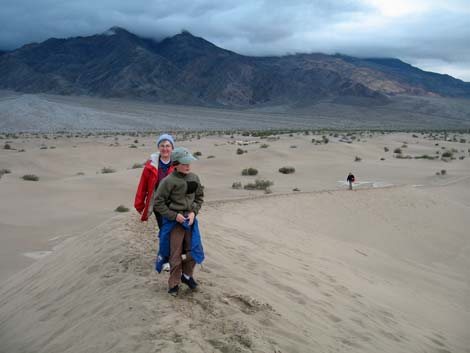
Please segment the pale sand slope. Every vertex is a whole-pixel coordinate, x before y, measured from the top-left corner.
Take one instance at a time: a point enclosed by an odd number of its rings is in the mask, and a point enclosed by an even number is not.
[[[133,164],[143,162],[155,149],[154,137],[104,136],[83,138],[60,136],[48,138],[22,138],[0,140],[0,169],[7,168],[12,173],[3,175],[0,180],[0,282],[32,263],[34,258],[52,250],[62,239],[82,233],[113,216],[113,211],[120,203],[132,208],[134,195],[142,169],[130,169]],[[273,193],[292,193],[294,187],[303,191],[336,190],[345,188],[345,179],[348,172],[353,171],[357,178],[359,187],[414,184],[433,185],[449,185],[470,175],[469,143],[444,142],[412,137],[412,134],[396,133],[388,135],[374,134],[373,138],[366,134],[352,144],[339,142],[341,136],[331,137],[328,145],[315,145],[311,143],[312,138],[321,140],[321,136],[299,134],[283,135],[277,140],[272,140],[240,136],[212,136],[182,140],[182,136],[175,135],[177,143],[203,153],[200,159],[193,168],[206,186],[206,200],[234,199],[259,195],[260,191],[234,190],[230,187],[235,180],[245,184],[259,178],[275,182],[271,189]],[[456,156],[467,156],[464,160],[457,160],[447,163],[440,160],[409,160],[392,158],[393,150],[401,146],[406,140],[408,148],[402,148],[405,154],[416,155],[442,153],[442,148],[459,150]],[[453,197],[470,202],[470,190],[457,183],[454,188]],[[258,142],[242,147],[248,153],[236,155],[237,145],[230,144],[238,140]],[[240,176],[241,170],[249,167],[256,168],[259,172],[257,176]],[[293,166],[296,170],[295,174],[285,175],[278,172],[281,166]],[[35,174],[41,179],[37,182],[28,182],[19,178],[25,174]],[[111,167],[117,171],[112,174],[100,174],[102,167]],[[447,176],[434,175],[442,169],[447,169]],[[470,142],[469,134],[456,136]],[[13,150],[2,149],[7,141]],[[355,155],[361,157],[362,162],[354,162]],[[268,148],[259,148],[263,144],[269,144]],[[389,147],[389,152],[384,152],[384,147]],[[128,148],[134,144],[139,148]],[[50,148],[41,149],[42,145]]]
[[[267,196],[249,200],[209,202],[200,217],[207,258],[203,268],[198,267],[196,276],[200,283],[200,291],[192,293],[185,289],[177,299],[166,294],[167,274],[158,275],[152,270],[156,246],[153,238],[154,222],[141,224],[134,213],[115,217],[82,235],[63,242],[58,250],[4,283],[0,292],[0,352],[61,352],[394,352],[469,352],[468,270],[470,266],[468,232],[470,226],[469,205],[458,202],[442,188],[415,188],[407,186],[371,190],[320,192]]]
[[[143,162],[155,149],[154,137],[108,136],[68,138],[60,135],[46,138],[7,138],[0,141],[0,169],[7,168],[12,173],[3,175],[0,180],[0,282],[32,263],[36,257],[46,254],[65,238],[80,234],[113,216],[113,210],[121,203],[132,209],[134,194],[142,169],[130,169],[133,164]],[[352,144],[340,143],[341,136],[331,137],[328,145],[315,145],[311,143],[312,138],[321,140],[321,136],[299,134],[283,135],[274,140],[240,136],[213,136],[184,140],[180,134],[175,136],[177,143],[203,153],[194,168],[206,186],[206,201],[257,196],[260,191],[234,190],[230,187],[235,180],[245,184],[259,178],[273,181],[272,193],[290,193],[296,188],[302,191],[336,190],[345,188],[345,176],[352,170],[358,179],[357,188],[389,185],[409,185],[446,186],[445,193],[452,192],[452,197],[468,205],[470,201],[470,189],[457,182],[470,176],[469,135],[458,134],[456,139],[465,138],[467,143],[417,138],[411,134],[397,133],[387,135],[376,134],[372,137],[366,134]],[[403,149],[404,153],[414,156],[423,154],[434,155],[445,150],[457,149],[456,157],[467,157],[447,163],[440,160],[410,160],[392,158],[393,151],[407,141],[409,146]],[[256,143],[241,147],[248,152],[239,156],[235,152],[239,146],[233,144],[237,139]],[[240,176],[241,169],[255,167],[259,172],[257,176]],[[281,166],[293,166],[297,171],[287,176],[278,172]],[[23,181],[20,177],[25,174],[35,174],[41,179],[37,182]],[[111,167],[117,171],[112,174],[100,174],[102,167]],[[442,169],[448,170],[445,176],[434,175]],[[12,150],[2,149],[5,142],[11,144]],[[361,157],[362,162],[354,162],[355,155]],[[269,144],[268,148],[259,148],[263,144]],[[134,144],[139,148],[128,148]],[[391,149],[385,153],[384,147]]]

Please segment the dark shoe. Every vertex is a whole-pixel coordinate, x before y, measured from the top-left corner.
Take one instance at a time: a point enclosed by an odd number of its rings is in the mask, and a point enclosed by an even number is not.
[[[173,287],[168,290],[168,293],[173,296],[176,297],[178,295],[179,287],[178,285],[177,285]]]
[[[196,281],[195,281],[193,277],[189,277],[189,279],[185,279],[187,278],[183,275],[181,277],[181,282],[189,286],[189,288],[193,290],[196,289],[197,285],[198,285]]]

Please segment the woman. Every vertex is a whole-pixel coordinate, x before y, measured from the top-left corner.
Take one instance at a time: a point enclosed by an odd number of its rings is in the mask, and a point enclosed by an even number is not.
[[[174,141],[172,136],[168,134],[162,134],[157,140],[157,146],[160,152],[151,154],[150,158],[144,167],[136,194],[134,204],[135,208],[141,215],[141,220],[146,221],[153,211],[156,217],[159,228],[161,229],[162,225],[162,216],[154,208],[154,193],[162,179],[172,173],[174,167],[172,166],[171,155],[174,148]]]

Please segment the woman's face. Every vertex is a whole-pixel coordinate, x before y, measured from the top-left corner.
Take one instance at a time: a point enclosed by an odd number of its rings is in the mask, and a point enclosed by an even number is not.
[[[162,140],[158,146],[161,158],[167,159],[171,158],[171,154],[173,149],[172,145],[168,140],[164,140],[163,142]]]

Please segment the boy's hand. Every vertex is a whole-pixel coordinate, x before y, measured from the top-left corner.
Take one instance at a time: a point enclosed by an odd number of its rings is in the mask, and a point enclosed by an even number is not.
[[[185,222],[187,220],[183,215],[178,213],[176,217],[176,221],[181,224]]]
[[[193,224],[195,216],[195,214],[196,213],[192,212],[188,214],[187,219],[190,226]]]

